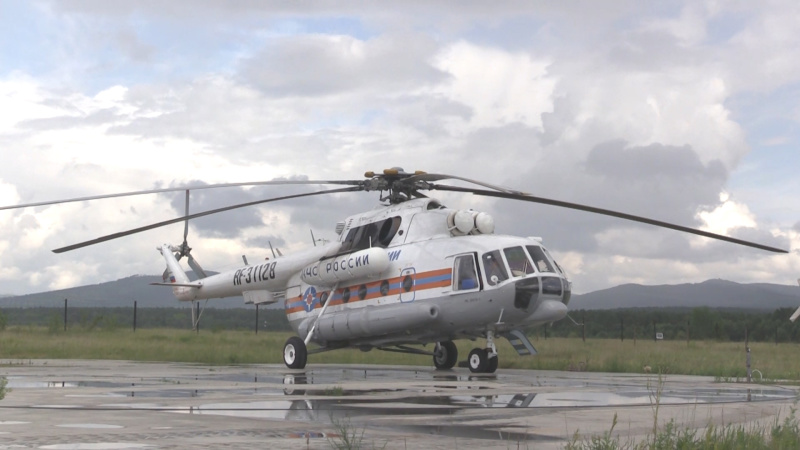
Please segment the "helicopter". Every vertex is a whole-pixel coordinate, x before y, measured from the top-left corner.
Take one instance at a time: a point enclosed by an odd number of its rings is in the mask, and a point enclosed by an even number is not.
[[[366,172],[363,180],[284,180],[175,187],[10,206],[5,209],[185,190],[185,216],[109,235],[52,250],[61,253],[175,223],[184,222],[183,242],[179,245],[163,244],[157,247],[167,266],[161,282],[151,284],[171,287],[176,299],[199,305],[198,301],[242,295],[251,305],[282,303],[289,323],[296,334],[284,342],[283,361],[289,369],[304,369],[311,354],[346,348],[410,353],[431,356],[436,369],[452,369],[459,361],[455,339],[484,340],[485,344],[471,349],[464,364],[474,373],[494,373],[498,366],[497,338],[507,339],[518,355],[534,355],[538,353],[524,331],[566,318],[572,290],[572,282],[539,237],[522,237],[496,234],[494,219],[485,212],[449,208],[422,192],[434,190],[553,205],[662,227],[777,253],[787,253],[786,250],[656,220],[605,209],[534,196],[524,192],[458,176],[420,172],[408,173],[397,167],[378,173]],[[279,254],[273,259],[241,267],[209,276],[192,255],[187,240],[190,219],[254,205],[312,196],[364,191],[379,193],[379,205],[375,209],[349,216],[336,224],[337,239],[288,255]],[[341,187],[265,199],[189,214],[189,195],[192,190],[256,185],[332,185]],[[198,278],[192,281],[179,263],[184,256]],[[439,183],[444,180],[457,180],[479,187],[464,187]],[[193,324],[200,319],[193,306]]]

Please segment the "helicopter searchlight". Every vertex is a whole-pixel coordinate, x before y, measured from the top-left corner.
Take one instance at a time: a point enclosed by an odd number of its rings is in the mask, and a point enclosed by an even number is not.
[[[161,245],[157,248],[166,262],[163,282],[153,284],[172,287],[177,300],[193,302],[240,295],[254,303],[282,302],[288,322],[297,334],[286,341],[283,352],[284,364],[291,369],[305,368],[309,355],[344,348],[371,349],[428,355],[437,369],[452,369],[459,361],[455,339],[482,340],[486,343],[470,350],[465,363],[473,373],[495,373],[499,359],[495,340],[507,338],[520,356],[537,354],[525,330],[566,318],[573,284],[539,238],[496,234],[494,219],[484,212],[450,209],[422,193],[435,190],[551,205],[667,228],[771,252],[788,253],[782,249],[629,214],[546,198],[458,176],[420,172],[408,173],[396,167],[379,174],[367,172],[364,180],[281,180],[190,186],[84,197],[0,208],[5,209],[127,196],[185,191],[186,203],[184,216],[55,249],[58,254],[175,223],[185,222],[181,246]],[[238,208],[313,196],[379,191],[380,206],[368,212],[354,214],[336,223],[337,239],[307,249],[213,275],[207,276],[193,256],[187,241],[189,220]],[[189,214],[189,192],[195,190],[250,186],[284,186],[288,185],[329,186],[333,188],[242,203],[199,213]],[[179,264],[183,256],[200,278],[192,282]],[[465,187],[442,184],[443,180],[457,180],[477,187]],[[200,319],[193,308],[193,326]]]

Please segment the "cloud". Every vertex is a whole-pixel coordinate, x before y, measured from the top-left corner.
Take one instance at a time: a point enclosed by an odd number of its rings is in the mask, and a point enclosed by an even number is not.
[[[399,92],[420,89],[443,78],[445,74],[434,68],[429,62],[437,48],[435,41],[421,34],[401,34],[388,37],[380,37],[365,41],[348,36],[336,36],[316,35],[283,37],[267,44],[261,51],[242,62],[239,72],[244,81],[270,97],[314,97],[345,94],[351,92],[369,92],[379,97],[390,97]]]
[[[390,7],[348,1],[341,4],[187,1],[119,3],[88,0],[37,3],[19,10],[33,34],[8,25],[0,29],[3,52],[13,57],[0,76],[1,197],[8,204],[187,184],[266,180],[294,176],[312,179],[359,179],[364,171],[393,167],[459,175],[554,198],[709,229],[780,246],[795,245],[798,230],[791,148],[797,139],[793,93],[797,84],[797,5],[780,1],[761,6],[687,3],[661,7],[626,1],[598,4],[465,3],[456,11],[446,2],[407,3]],[[779,257],[638,224],[547,206],[431,191],[447,205],[491,212],[501,233],[541,236],[576,280],[577,292],[627,281],[674,282],[728,276],[741,280],[780,280],[797,268],[797,255]],[[1,291],[26,291],[162,270],[155,244],[180,242],[182,223],[55,257],[52,248],[183,215],[183,196],[179,193],[34,208],[0,214]],[[242,254],[266,257],[270,241],[287,252],[311,246],[309,229],[319,238],[335,239],[334,223],[378,204],[378,192],[319,196],[247,208],[192,221],[189,239],[203,265],[212,270],[240,263]],[[191,212],[320,188],[274,186],[192,192]]]

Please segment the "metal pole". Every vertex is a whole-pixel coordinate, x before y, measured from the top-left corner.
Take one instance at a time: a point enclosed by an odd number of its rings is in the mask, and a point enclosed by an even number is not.
[[[137,301],[134,301],[133,316],[133,329],[134,333],[136,331],[137,319]]]
[[[746,325],[745,327],[746,360],[747,378],[747,383],[751,383],[751,362],[750,355],[749,338],[748,329]]]
[[[749,350],[749,340],[748,329],[746,325],[745,328],[745,344],[747,349],[748,347],[748,352]]]
[[[657,342],[656,322],[654,319],[653,321],[653,334],[654,342]]]
[[[255,323],[255,333],[257,336],[258,330],[258,326],[259,322],[258,317],[259,309],[259,305],[257,304],[254,306],[256,307],[256,311],[255,318],[256,318]]]
[[[585,344],[586,334],[585,332],[586,330],[585,311],[583,311],[582,318],[582,339]]]
[[[751,383],[751,365],[750,348],[748,345],[746,348],[746,358],[747,378],[747,383]]]
[[[64,330],[66,333],[67,329],[67,317],[68,305],[68,301],[65,297],[64,302]]]

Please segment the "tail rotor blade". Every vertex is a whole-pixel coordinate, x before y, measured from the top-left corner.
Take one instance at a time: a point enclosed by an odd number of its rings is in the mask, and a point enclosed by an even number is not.
[[[200,279],[208,277],[203,269],[195,259],[191,255],[188,255],[188,263],[189,265],[195,273],[199,280]]]
[[[188,220],[189,212],[189,199],[190,191],[187,189],[185,192],[185,217],[186,217],[184,229],[183,239],[183,243],[186,244],[188,235],[189,227],[189,218]]]

